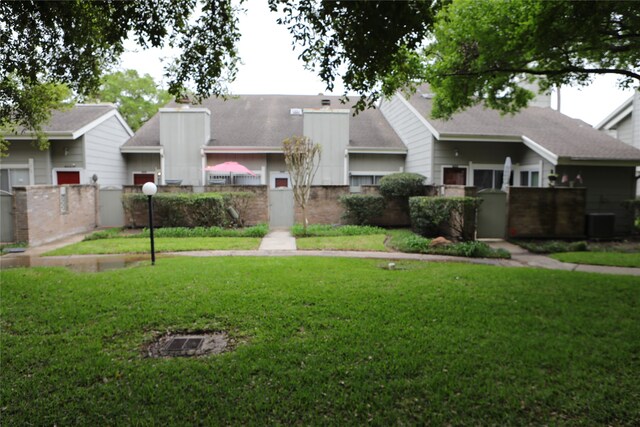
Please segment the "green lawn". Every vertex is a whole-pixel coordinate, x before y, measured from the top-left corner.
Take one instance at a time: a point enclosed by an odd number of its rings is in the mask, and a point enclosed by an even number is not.
[[[154,239],[155,252],[172,252],[206,250],[253,250],[259,247],[262,238],[230,237],[203,237],[181,238],[168,238],[160,237]],[[150,253],[150,240],[142,238],[109,238],[94,240],[84,241],[57,249],[46,253],[46,256],[97,254]]]
[[[640,268],[640,253],[600,252],[566,252],[549,255],[553,258],[563,262],[598,265],[625,267],[633,267]]]
[[[3,270],[1,284],[0,416],[4,425],[365,425],[640,425],[640,372],[640,288],[635,277],[443,263],[398,263],[395,270],[384,269],[386,261],[305,257],[275,258],[169,258],[155,264],[99,273],[75,273],[62,268]],[[141,357],[144,342],[166,331],[226,330],[240,343],[234,352],[198,359],[153,359]]]
[[[321,237],[304,237],[296,239],[297,248],[303,250],[342,250],[365,251],[388,251],[385,245],[386,234],[378,234],[376,235],[335,236]]]

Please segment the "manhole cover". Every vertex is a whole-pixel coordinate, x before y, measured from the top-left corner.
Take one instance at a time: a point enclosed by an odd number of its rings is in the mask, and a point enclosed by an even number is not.
[[[148,357],[190,357],[201,356],[211,354],[218,354],[229,350],[229,340],[226,332],[214,332],[216,333],[196,334],[171,334],[165,335],[159,338],[146,347],[146,352]]]

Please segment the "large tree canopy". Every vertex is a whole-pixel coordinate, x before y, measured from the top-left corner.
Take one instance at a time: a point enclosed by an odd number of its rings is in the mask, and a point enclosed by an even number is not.
[[[90,1],[0,1],[0,129],[16,129],[18,125],[41,134],[41,123],[49,118],[43,108],[38,116],[33,116],[25,102],[34,103],[27,95],[36,93],[33,89],[38,86],[64,83],[78,94],[87,95],[99,87],[101,74],[119,59],[125,39],[131,37],[144,47],[161,47],[170,46],[179,48],[183,54],[166,70],[170,92],[182,96],[188,83],[192,82],[195,95],[201,97],[224,92],[225,81],[233,79],[236,72],[238,58],[234,46],[239,37],[236,14],[230,0],[178,0]],[[201,12],[198,19],[189,20],[197,6]]]
[[[337,77],[341,76],[347,90],[362,95],[358,108],[369,106],[378,98],[423,81],[429,81],[436,92],[435,114],[445,117],[463,108],[481,102],[504,111],[512,111],[525,105],[532,95],[517,85],[517,80],[538,75],[543,90],[555,84],[570,83],[587,84],[592,74],[615,73],[622,77],[622,85],[634,85],[638,82],[640,58],[640,9],[635,2],[620,1],[590,2],[530,0],[482,0],[332,1],[304,0],[269,0],[270,7],[292,34],[294,43],[302,47],[301,57],[309,68],[315,69],[331,91]],[[44,105],[32,101],[39,85],[67,84],[76,94],[87,94],[99,86],[101,74],[123,53],[123,42],[131,36],[143,47],[177,47],[182,53],[165,72],[171,94],[181,96],[189,86],[196,99],[225,93],[226,83],[235,77],[239,60],[235,47],[240,35],[238,29],[238,11],[231,0],[179,0],[73,1],[0,1],[0,128],[17,124],[37,132],[46,116]],[[48,90],[50,101],[62,102],[61,93]],[[37,115],[32,114],[33,105],[42,107]]]
[[[457,111],[478,103],[507,112],[512,112],[524,107],[533,95],[519,84],[523,79],[537,77],[540,89],[544,91],[555,85],[568,84],[584,85],[589,83],[594,75],[608,73],[620,76],[619,84],[623,87],[637,86],[640,81],[640,4],[632,1],[512,0],[455,0],[438,13],[434,35],[437,42],[425,49],[427,71],[424,77],[430,84],[435,93],[433,114],[437,117],[447,117]]]
[[[130,126],[135,132],[142,124],[148,120],[164,105],[172,99],[171,95],[165,90],[158,87],[151,76],[147,74],[140,76],[136,70],[124,70],[107,74],[102,77],[98,91],[91,96],[81,98],[82,102],[108,102],[116,105],[120,113]]]

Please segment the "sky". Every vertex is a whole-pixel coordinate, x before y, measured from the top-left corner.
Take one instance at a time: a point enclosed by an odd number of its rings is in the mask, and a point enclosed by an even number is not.
[[[247,12],[240,16],[240,29],[242,36],[237,46],[242,62],[236,80],[228,86],[233,94],[322,94],[343,95],[343,87],[338,81],[333,93],[327,92],[325,86],[312,71],[305,70],[303,62],[297,59],[300,49],[294,51],[291,44],[292,38],[284,26],[275,24],[277,15],[269,11],[267,1],[263,0],[248,0],[243,5]],[[596,125],[633,94],[632,90],[622,91],[616,87],[616,77],[611,75],[597,77],[590,86],[581,88],[565,87],[561,88],[561,112],[571,117],[578,118],[592,125]],[[137,48],[133,42],[126,42],[127,52],[121,57],[121,67],[125,69],[135,69],[141,74],[149,73],[158,83],[162,81],[163,67],[176,51],[154,49],[144,50]]]

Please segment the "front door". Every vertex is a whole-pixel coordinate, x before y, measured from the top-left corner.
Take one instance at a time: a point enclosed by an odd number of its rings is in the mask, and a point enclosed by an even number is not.
[[[56,171],[57,179],[57,185],[67,185],[80,184],[80,171]]]
[[[155,175],[152,173],[134,173],[133,178],[133,184],[136,185],[143,185],[147,182],[154,182],[155,184]]]
[[[443,169],[443,185],[466,185],[467,179],[466,175],[467,173],[467,168],[452,167],[448,167]]]

